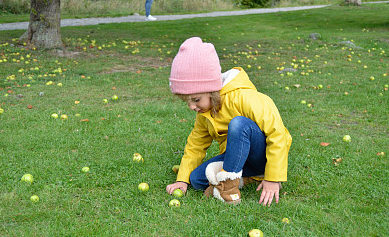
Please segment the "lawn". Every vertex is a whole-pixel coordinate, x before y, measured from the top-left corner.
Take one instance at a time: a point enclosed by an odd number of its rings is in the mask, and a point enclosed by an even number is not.
[[[15,41],[24,31],[1,31],[0,37],[0,123],[0,236],[246,236],[251,229],[261,229],[266,236],[389,236],[389,230],[389,170],[388,160],[389,136],[389,20],[388,16],[389,4],[367,4],[360,7],[347,7],[335,6],[313,10],[242,16],[191,19],[175,21],[144,22],[61,28],[61,34],[67,50],[36,50],[26,48]],[[193,125],[195,113],[189,110],[184,103],[170,93],[168,82],[171,62],[181,43],[190,36],[199,36],[215,45],[220,57],[223,72],[235,66],[243,67],[259,90],[274,99],[286,126],[294,138],[289,157],[288,182],[284,183],[279,203],[267,208],[258,204],[259,197],[255,184],[242,189],[242,205],[230,206],[213,199],[207,199],[199,192],[190,188],[185,196],[180,198],[181,208],[172,208],[167,204],[174,198],[166,193],[165,187],[176,180],[171,168],[180,162],[187,137]],[[25,173],[33,174],[33,184],[19,181]],[[137,185],[146,181],[150,186],[149,192],[140,192]],[[206,159],[217,155],[217,143],[207,153]],[[141,153],[145,162],[133,162],[133,153]],[[66,120],[52,118],[53,113],[69,116]],[[39,195],[39,202],[30,201],[31,195]],[[350,143],[341,140],[346,134],[351,137]],[[316,41],[309,36],[313,33],[318,33]],[[90,172],[83,172],[82,167],[90,167]],[[281,222],[283,218],[289,218],[289,224]]]

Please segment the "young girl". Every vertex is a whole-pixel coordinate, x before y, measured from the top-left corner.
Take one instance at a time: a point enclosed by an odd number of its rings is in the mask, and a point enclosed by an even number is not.
[[[192,131],[189,135],[178,173],[176,182],[167,186],[166,191],[171,195],[175,189],[180,189],[185,193],[190,183],[197,190],[205,190],[204,195],[213,196],[227,203],[236,204],[241,202],[241,195],[239,190],[245,183],[253,181],[253,178],[263,177],[263,181],[259,184],[257,191],[262,190],[259,203],[265,205],[271,205],[273,197],[278,204],[281,182],[287,182],[287,158],[292,139],[288,131],[285,127],[278,111],[272,99],[257,91],[245,72],[242,68],[236,67],[222,74],[218,56],[212,43],[203,43],[199,37],[188,38],[180,47],[179,51],[173,61],[169,80],[171,91],[187,102],[190,109],[197,112],[196,120]],[[219,143],[220,155],[212,158],[203,163],[206,152],[214,139]]]

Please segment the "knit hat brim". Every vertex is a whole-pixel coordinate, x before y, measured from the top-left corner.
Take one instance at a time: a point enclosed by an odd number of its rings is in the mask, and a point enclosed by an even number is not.
[[[222,86],[222,76],[220,73],[220,76],[216,78],[203,80],[205,79],[200,80],[196,79],[190,80],[185,80],[170,78],[170,86],[172,93],[177,94],[192,94],[201,93],[212,92],[221,90]]]

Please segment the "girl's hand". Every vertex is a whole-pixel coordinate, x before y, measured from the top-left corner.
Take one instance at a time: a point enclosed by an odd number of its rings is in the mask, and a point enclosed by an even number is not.
[[[259,202],[259,204],[267,205],[270,206],[272,202],[274,196],[275,196],[275,200],[277,204],[279,200],[279,190],[281,189],[281,185],[280,182],[274,182],[263,180],[256,190],[257,191],[258,191],[263,188]]]
[[[175,189],[180,189],[185,193],[186,193],[188,186],[188,184],[184,182],[178,182],[171,184],[166,187],[166,191],[171,195]]]

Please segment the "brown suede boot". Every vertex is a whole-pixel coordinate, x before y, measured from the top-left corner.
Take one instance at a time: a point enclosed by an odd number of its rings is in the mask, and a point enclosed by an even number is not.
[[[241,194],[238,187],[239,185],[239,178],[233,180],[229,179],[228,179],[224,181],[220,181],[218,185],[214,187],[214,191],[213,195],[217,198],[222,199],[225,203],[229,204],[233,204],[235,205],[241,203]],[[218,192],[215,191],[217,190]]]
[[[263,179],[265,177],[262,175],[258,176],[244,177],[240,180],[239,188],[242,188],[253,183],[256,183],[254,184],[259,185]]]
[[[241,201],[241,195],[239,190],[239,186],[241,175],[242,177],[242,172],[235,173],[233,172],[227,172],[222,170],[223,162],[215,162],[209,164],[206,169],[206,175],[209,181],[210,186],[205,190],[204,195],[208,197],[213,196],[218,199],[229,204],[239,204]]]

